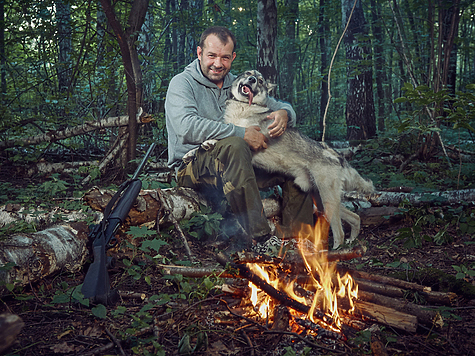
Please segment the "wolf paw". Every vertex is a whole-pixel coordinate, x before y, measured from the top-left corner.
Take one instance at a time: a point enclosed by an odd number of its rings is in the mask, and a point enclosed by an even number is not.
[[[206,151],[213,149],[216,144],[219,141],[212,139],[210,140],[208,140],[202,143],[201,146],[203,149],[208,150]]]
[[[197,150],[199,149],[197,148],[196,148],[189,151],[183,156],[182,161],[187,164],[192,161],[193,161],[194,158]]]

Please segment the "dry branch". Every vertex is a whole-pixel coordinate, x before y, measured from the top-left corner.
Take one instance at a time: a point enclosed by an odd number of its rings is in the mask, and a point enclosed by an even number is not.
[[[0,241],[0,266],[4,266],[14,264],[14,268],[0,271],[0,280],[6,284],[10,284],[24,286],[42,279],[51,274],[60,270],[66,270],[70,272],[74,272],[80,270],[88,254],[86,245],[88,237],[88,226],[84,223],[74,223],[67,225],[60,225],[32,234],[17,234],[4,241]],[[0,285],[0,292],[4,291],[5,287]]]

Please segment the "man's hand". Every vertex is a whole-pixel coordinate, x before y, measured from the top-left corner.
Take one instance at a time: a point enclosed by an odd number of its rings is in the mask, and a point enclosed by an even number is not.
[[[250,126],[245,129],[245,132],[244,139],[248,144],[251,150],[256,151],[267,148],[267,144],[268,138],[261,133],[260,131],[260,127],[256,126]]]
[[[282,109],[280,109],[280,110],[273,112],[267,116],[268,121],[269,120],[273,120],[273,122],[268,126],[270,138],[271,137],[273,138],[281,136],[285,131],[287,127],[288,119],[287,111]]]

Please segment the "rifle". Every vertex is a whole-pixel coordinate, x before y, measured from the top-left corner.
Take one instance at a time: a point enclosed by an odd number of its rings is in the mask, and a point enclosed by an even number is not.
[[[106,256],[106,251],[117,244],[115,237],[116,231],[124,221],[141,190],[142,183],[138,176],[146,163],[148,158],[155,147],[155,143],[152,143],[140,164],[137,168],[132,178],[122,183],[118,190],[106,206],[103,218],[99,224],[93,225],[88,237],[93,240],[93,253],[94,259],[87,272],[82,286],[81,291],[85,298],[90,298],[94,304],[114,305],[120,298],[116,289],[111,290],[109,275],[107,269],[112,263],[113,259]]]

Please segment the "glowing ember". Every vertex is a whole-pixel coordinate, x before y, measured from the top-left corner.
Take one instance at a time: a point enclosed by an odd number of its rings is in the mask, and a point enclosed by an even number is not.
[[[340,331],[342,322],[338,310],[338,298],[346,299],[351,307],[350,312],[354,309],[353,301],[358,295],[358,286],[348,273],[342,277],[336,270],[336,262],[329,263],[327,259],[327,239],[329,226],[325,218],[319,218],[314,230],[303,231],[299,234],[298,243],[299,249],[310,277],[306,287],[315,291],[311,299],[296,294],[294,290],[294,283],[285,283],[277,278],[270,276],[265,269],[257,264],[246,264],[251,271],[275,288],[285,292],[292,298],[310,307],[307,318],[311,321],[335,331]],[[259,288],[249,282],[251,290],[251,301],[261,317],[267,318],[272,301],[270,297],[258,298]],[[325,324],[320,318],[315,318],[316,313],[325,315]]]

